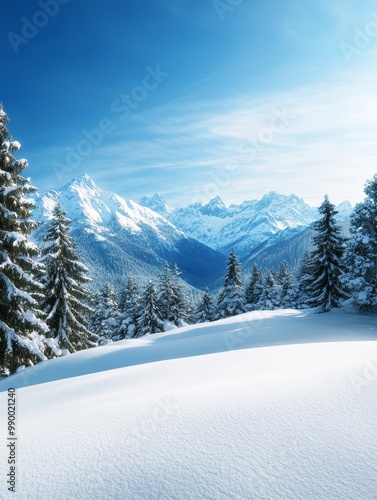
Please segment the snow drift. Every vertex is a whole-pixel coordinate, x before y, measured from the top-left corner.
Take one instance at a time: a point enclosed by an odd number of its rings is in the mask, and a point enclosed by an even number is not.
[[[377,333],[375,318],[337,311],[322,315],[291,310],[254,312],[208,324],[197,325],[136,340],[123,341],[43,363],[0,382],[2,404],[4,408],[7,387],[17,387],[17,498],[60,499],[298,499],[374,499],[377,486],[377,467],[375,461],[377,450]],[[6,452],[4,445],[1,452],[2,496],[5,491]]]

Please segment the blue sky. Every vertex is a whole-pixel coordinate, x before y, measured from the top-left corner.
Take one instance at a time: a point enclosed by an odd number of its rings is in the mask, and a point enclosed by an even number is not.
[[[137,201],[141,195],[159,192],[173,205],[179,206],[195,201],[205,202],[219,194],[227,204],[258,198],[272,189],[285,194],[296,193],[312,205],[318,205],[327,193],[335,203],[347,199],[354,203],[363,199],[363,184],[377,172],[377,64],[377,8],[374,1],[340,0],[153,0],[126,1],[44,0],[19,0],[2,15],[0,38],[2,67],[0,98],[10,119],[9,131],[23,145],[22,154],[30,163],[26,172],[40,191],[59,187],[84,171],[102,187]]]

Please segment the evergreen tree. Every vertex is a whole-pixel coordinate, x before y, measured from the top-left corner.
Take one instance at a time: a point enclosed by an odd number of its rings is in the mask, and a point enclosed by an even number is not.
[[[372,179],[366,183],[364,191],[367,196],[363,202],[356,205],[351,216],[351,225],[350,229],[351,235],[345,257],[348,270],[347,275],[349,289],[354,303],[362,311],[373,311],[377,309],[377,173]]]
[[[285,260],[281,262],[277,278],[278,278],[278,284],[282,286],[283,287],[288,288],[290,284],[293,279],[293,276],[290,271],[287,263]]]
[[[228,259],[227,268],[227,272],[225,278],[224,287],[220,293],[217,306],[217,318],[223,318],[230,317],[242,313],[246,311],[244,304],[244,290],[242,285],[241,270],[237,257],[233,248],[232,248]]]
[[[142,299],[142,313],[139,318],[138,325],[138,332],[139,336],[147,334],[159,333],[164,331],[164,326],[163,321],[161,318],[161,314],[158,303],[157,292],[154,284],[151,280],[147,286],[144,292]]]
[[[260,301],[258,305],[258,309],[273,310],[279,307],[279,293],[275,279],[276,274],[271,268],[266,275],[264,283],[264,288],[262,296]]]
[[[170,315],[171,313],[170,320],[178,327],[185,326],[188,320],[189,300],[187,295],[184,290],[180,285],[178,280],[181,273],[176,263],[172,275],[172,293]]]
[[[183,320],[188,324],[191,324],[196,321],[194,321],[194,317],[196,309],[197,300],[196,299],[193,291],[190,291],[190,294],[186,294],[185,298],[186,302],[186,319]]]
[[[175,294],[175,290],[172,278],[172,272],[169,264],[165,261],[163,273],[159,276],[159,296],[158,296],[160,312],[164,320],[169,321],[173,320],[171,310]]]
[[[126,287],[121,295],[119,304],[121,324],[118,337],[119,339],[130,338],[138,337],[138,318],[140,314],[140,297],[135,283],[132,277],[130,276]]]
[[[50,336],[58,341],[60,348],[73,352],[95,346],[97,337],[88,330],[86,316],[93,311],[86,303],[90,296],[89,291],[84,285],[91,280],[86,276],[88,269],[79,260],[78,256],[75,252],[75,243],[69,234],[71,221],[66,217],[66,213],[58,202],[53,211],[53,217],[44,237],[45,245],[43,252],[43,259],[46,264],[46,274],[43,279],[46,291],[45,297],[42,303],[42,307],[47,316],[46,322],[50,330]]]
[[[302,259],[298,275],[298,292],[299,290],[298,307],[301,308],[308,308],[308,302],[310,293],[311,281],[312,270],[311,266],[310,255],[308,251],[306,251]]]
[[[159,276],[159,306],[162,317],[165,321],[173,324],[179,327],[184,325],[188,319],[188,298],[179,283],[179,276],[181,274],[176,264],[173,271],[172,271],[168,263],[165,261],[163,273]]]
[[[89,323],[88,327],[89,331],[96,335],[98,337],[100,337],[102,333],[102,310],[101,306],[102,304],[102,300],[101,295],[99,291],[92,291],[90,298],[90,306],[93,312],[89,315]]]
[[[262,297],[264,288],[263,283],[264,279],[263,274],[260,268],[254,263],[251,274],[250,281],[245,293],[246,306],[248,310],[253,310],[257,309],[257,305],[259,304]]]
[[[267,272],[271,273],[272,276],[276,285],[280,284],[279,283],[279,272],[277,271],[273,268],[272,268]]]
[[[278,277],[278,282],[280,287],[279,302],[279,308],[294,308],[298,307],[299,301],[299,293],[297,281],[294,276],[290,271],[286,262],[287,261],[283,261],[280,266]]]
[[[29,184],[29,180],[21,175],[27,166],[27,160],[17,160],[13,155],[21,146],[17,141],[13,141],[8,132],[6,125],[8,118],[0,104],[0,377],[14,373],[18,367],[32,365],[53,355],[58,355],[59,351],[51,340],[47,341],[44,336],[49,330],[43,320],[43,314],[37,306],[43,295],[43,288],[38,279],[40,268],[36,265],[35,260],[39,253],[39,249],[28,240],[28,236],[39,224],[31,219],[34,203],[29,195],[37,190]]]
[[[94,328],[89,329],[100,338],[98,340],[99,345],[106,345],[109,341],[118,339],[120,324],[120,316],[116,294],[112,286],[106,281],[95,299],[97,308],[93,314],[93,322],[95,322]]]
[[[208,288],[206,288],[201,300],[197,307],[194,315],[194,319],[195,323],[200,323],[213,321],[215,316],[215,310],[213,302],[210,294]]]
[[[344,273],[344,267],[342,261],[344,250],[344,240],[340,235],[340,228],[337,224],[335,218],[337,212],[334,205],[330,201],[326,195],[325,198],[319,209],[322,218],[315,223],[314,227],[316,234],[313,239],[314,249],[310,257],[309,268],[311,273],[307,283],[307,288],[309,295],[308,305],[318,308],[318,312],[326,312],[332,309],[340,306],[341,301],[345,299],[346,295],[341,280]]]

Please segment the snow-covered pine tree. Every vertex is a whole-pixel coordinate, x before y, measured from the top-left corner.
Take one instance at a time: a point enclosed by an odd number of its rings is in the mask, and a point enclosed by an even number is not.
[[[215,308],[207,286],[201,300],[198,305],[194,314],[194,319],[193,317],[195,323],[209,322],[214,320],[215,316]]]
[[[189,299],[179,283],[178,277],[181,273],[176,264],[173,271],[172,271],[168,263],[165,262],[163,271],[159,278],[159,296],[158,294],[160,312],[167,328],[169,328],[169,323],[179,327],[184,325],[188,319]]]
[[[121,295],[119,303],[120,317],[121,325],[119,331],[118,339],[133,338],[138,336],[138,319],[141,313],[140,308],[140,298],[138,290],[132,276],[130,276],[126,286]]]
[[[232,247],[228,260],[227,267],[227,272],[225,278],[224,286],[219,295],[217,306],[217,318],[224,318],[234,316],[242,313],[246,311],[244,303],[244,291],[242,283],[241,268],[234,250]]]
[[[171,313],[170,320],[178,327],[185,326],[188,321],[189,300],[187,295],[181,285],[180,285],[178,280],[181,273],[176,263],[173,272],[171,281],[173,293],[171,302],[170,315]]]
[[[310,255],[307,250],[302,258],[297,280],[298,284],[299,295],[298,300],[298,308],[302,308],[305,309],[309,307],[308,304],[310,289],[312,271],[311,266]]]
[[[273,310],[279,307],[279,292],[277,284],[275,279],[276,273],[271,268],[265,276],[263,293],[259,302],[257,306],[258,309],[267,310]]]
[[[290,271],[287,263],[285,260],[280,263],[280,266],[278,274],[278,283],[283,287],[288,288],[288,287],[291,282],[293,278],[293,276]]]
[[[173,282],[172,277],[172,272],[169,265],[165,260],[163,272],[159,277],[159,291],[158,298],[160,314],[162,315],[163,320],[168,322],[172,321],[172,314],[171,310],[174,298],[175,291]]]
[[[118,339],[120,324],[120,316],[117,299],[114,289],[110,283],[105,282],[98,294],[99,298],[97,308],[95,312],[96,321],[98,330],[91,329],[91,331],[99,337],[98,341],[99,345],[104,345],[110,341]]]
[[[164,331],[164,325],[159,307],[157,293],[156,288],[153,282],[150,280],[147,286],[142,297],[142,312],[139,318],[138,323],[138,336],[149,334],[158,333]]]
[[[372,180],[367,181],[364,191],[367,196],[363,202],[356,205],[351,216],[351,228],[350,226],[351,237],[348,243],[345,255],[345,259],[347,267],[347,285],[354,303],[358,307],[360,311],[375,311],[377,308],[377,174],[375,174]]]
[[[43,314],[37,306],[43,294],[43,287],[37,279],[40,269],[35,262],[35,257],[39,255],[39,249],[28,240],[28,236],[39,224],[31,219],[34,202],[29,195],[37,190],[29,184],[29,180],[21,175],[27,166],[27,160],[15,160],[14,153],[22,146],[9,135],[6,125],[8,118],[0,104],[0,377],[14,373],[21,366],[30,366],[51,356],[61,354],[51,340],[46,340],[44,336],[48,331],[47,325],[43,322]]]
[[[90,297],[89,291],[84,285],[92,280],[86,276],[89,269],[80,262],[75,250],[75,243],[69,234],[71,220],[66,217],[66,213],[58,202],[53,211],[53,217],[44,237],[45,246],[43,250],[43,261],[46,265],[46,273],[43,279],[45,287],[45,297],[41,304],[46,316],[46,322],[50,330],[49,336],[57,340],[60,348],[73,352],[96,346],[97,336],[87,329],[88,322],[86,316],[93,311],[87,303]]]
[[[324,200],[319,209],[322,218],[315,222],[314,227],[316,234],[313,239],[314,249],[311,254],[309,265],[310,272],[310,276],[307,282],[307,288],[309,295],[308,305],[318,308],[318,312],[325,312],[329,311],[333,308],[339,307],[341,303],[347,296],[341,282],[341,278],[344,274],[344,266],[342,261],[344,250],[344,240],[340,235],[341,230],[335,219],[337,212],[334,205],[330,202],[327,195]]]
[[[91,292],[89,304],[93,311],[89,316],[88,327],[89,331],[96,335],[97,337],[101,336],[102,328],[101,321],[102,323],[102,312],[101,305],[102,301],[100,292],[97,290]]]
[[[194,292],[190,292],[190,294],[186,294],[185,297],[186,311],[185,318],[184,320],[186,324],[192,324],[194,320],[193,321],[193,316],[195,312],[195,306],[196,302],[194,296]]]
[[[246,306],[247,310],[255,310],[260,302],[263,292],[264,288],[263,284],[264,280],[263,274],[261,269],[254,263],[251,274],[250,280],[246,290],[245,295]]]
[[[279,300],[279,307],[284,309],[287,308],[294,308],[298,307],[299,303],[299,293],[297,281],[294,275],[290,272],[287,262],[283,261],[280,266],[278,277],[278,281],[280,289]]]

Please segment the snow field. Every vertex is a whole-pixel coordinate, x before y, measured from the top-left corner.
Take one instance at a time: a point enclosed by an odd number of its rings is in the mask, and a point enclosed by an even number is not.
[[[377,468],[375,461],[377,450],[377,363],[375,377],[372,372],[377,356],[375,317],[336,311],[321,315],[290,310],[247,314],[209,324],[192,326],[134,341],[124,341],[39,364],[0,383],[2,392],[12,385],[17,386],[17,499],[267,499],[374,499],[377,486]],[[5,492],[5,449],[1,448],[0,469]]]

